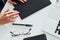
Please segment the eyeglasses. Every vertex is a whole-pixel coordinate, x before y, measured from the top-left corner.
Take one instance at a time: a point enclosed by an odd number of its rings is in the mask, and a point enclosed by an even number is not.
[[[13,35],[10,36],[14,37],[22,35],[30,35],[31,33],[30,34],[31,29],[29,29],[28,32],[24,33],[25,32],[20,33],[20,32],[17,34],[16,34],[11,31],[9,32]]]
[[[12,37],[20,36],[20,35],[30,35],[31,34],[30,32],[32,28],[31,28],[33,25],[30,25],[30,24],[17,24],[17,23],[14,23],[12,25],[15,25],[15,26],[26,26],[26,27],[31,27],[27,30],[27,32],[25,30],[22,33],[20,29],[19,30],[15,30],[15,33],[11,31],[10,32]],[[16,35],[16,31],[18,32]],[[20,30],[20,31],[19,30]],[[19,32],[18,31],[19,31]]]

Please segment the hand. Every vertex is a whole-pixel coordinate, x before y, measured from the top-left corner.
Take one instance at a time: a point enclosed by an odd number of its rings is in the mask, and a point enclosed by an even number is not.
[[[8,10],[4,12],[5,13],[0,14],[0,25],[5,24],[12,22],[15,22],[15,19],[14,18],[18,17],[18,13],[20,12],[16,11],[10,11]],[[12,19],[13,19],[13,20],[12,21]]]
[[[16,4],[18,3],[11,1],[13,0],[9,0],[7,1],[12,4]],[[18,0],[23,3],[27,2],[27,0]]]

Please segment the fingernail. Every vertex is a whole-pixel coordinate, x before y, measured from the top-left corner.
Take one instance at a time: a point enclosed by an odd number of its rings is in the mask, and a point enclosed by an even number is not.
[[[18,17],[18,15],[14,16],[12,17]]]
[[[22,3],[24,3],[23,1]]]
[[[19,13],[18,10],[17,13]]]
[[[27,2],[27,0],[23,0],[26,2]]]
[[[19,12],[15,10],[16,13],[20,13]]]
[[[11,15],[6,15],[8,17]]]
[[[13,3],[16,4],[18,3]]]
[[[24,3],[24,1],[20,1],[23,3]]]

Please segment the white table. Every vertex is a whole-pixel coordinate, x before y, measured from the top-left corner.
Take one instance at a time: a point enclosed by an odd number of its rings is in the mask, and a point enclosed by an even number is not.
[[[23,20],[19,19],[21,18],[16,18],[19,20],[15,22],[19,23],[32,24],[33,24],[33,27],[31,32],[32,34],[28,36],[19,36],[18,39],[14,38],[16,39],[14,40],[18,40],[19,39],[20,40],[21,40],[26,37],[37,35],[41,34],[46,33],[47,37],[48,40],[59,40],[59,39],[53,36],[48,34],[45,32],[43,32],[41,31],[43,27],[42,26],[44,19],[48,16],[49,10],[50,7],[54,5],[49,5],[51,6],[46,7],[43,9],[39,11],[28,17]],[[12,25],[11,24],[7,24],[0,27],[0,40],[9,40],[10,37],[11,39],[9,32],[12,28]],[[7,3],[3,10],[3,11],[9,8],[11,10],[14,8],[11,4]],[[53,2],[53,4],[54,4],[54,3]],[[51,10],[52,10],[52,9],[51,8]]]

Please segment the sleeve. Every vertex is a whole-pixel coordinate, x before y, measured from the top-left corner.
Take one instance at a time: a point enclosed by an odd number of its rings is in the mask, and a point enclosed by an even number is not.
[[[7,0],[2,0],[4,4],[5,4]]]
[[[4,4],[2,0],[0,0],[0,13],[2,9],[4,5]]]

